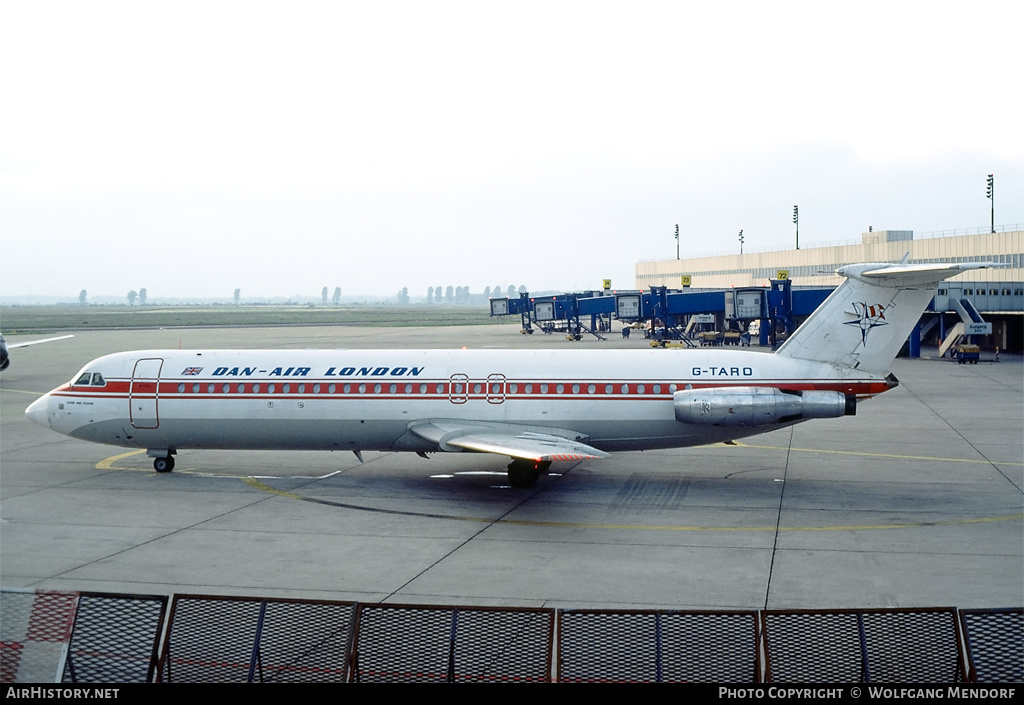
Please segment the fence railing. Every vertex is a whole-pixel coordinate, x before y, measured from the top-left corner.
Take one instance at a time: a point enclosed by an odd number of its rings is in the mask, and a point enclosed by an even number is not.
[[[588,610],[425,605],[402,605],[199,595],[160,596],[13,590],[0,591],[4,635],[0,645],[0,678],[3,682],[124,683],[173,682],[714,682],[948,683],[1024,681],[1024,607],[959,610],[955,608],[804,610]]]

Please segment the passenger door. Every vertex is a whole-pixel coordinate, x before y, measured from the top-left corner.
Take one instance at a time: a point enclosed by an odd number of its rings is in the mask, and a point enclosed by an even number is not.
[[[138,360],[135,364],[129,390],[130,419],[133,427],[139,429],[156,429],[159,425],[158,407],[159,399],[159,379],[163,361],[159,358],[147,358]]]

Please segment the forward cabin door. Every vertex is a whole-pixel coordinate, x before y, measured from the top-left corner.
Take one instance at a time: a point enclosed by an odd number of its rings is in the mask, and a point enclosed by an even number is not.
[[[158,407],[159,393],[159,379],[163,361],[159,358],[147,358],[136,361],[134,368],[129,393],[130,416],[132,427],[139,429],[156,429],[159,425]]]

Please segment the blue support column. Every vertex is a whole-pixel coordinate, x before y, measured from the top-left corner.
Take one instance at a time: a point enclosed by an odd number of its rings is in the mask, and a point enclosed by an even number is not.
[[[915,325],[909,337],[909,358],[920,358],[921,340],[921,329],[920,320]]]

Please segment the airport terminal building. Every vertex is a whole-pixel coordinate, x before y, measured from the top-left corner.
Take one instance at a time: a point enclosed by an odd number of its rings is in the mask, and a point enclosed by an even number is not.
[[[912,230],[871,231],[863,234],[859,242],[764,252],[640,262],[636,265],[636,286],[643,291],[653,286],[727,289],[737,287],[768,286],[769,280],[788,278],[794,287],[835,287],[842,280],[834,271],[842,265],[861,262],[896,262],[909,253],[909,263],[926,263],[938,261],[967,262],[992,261],[1005,266],[997,269],[974,270],[942,284],[933,304],[934,316],[956,315],[950,302],[966,299],[993,325],[992,335],[978,341],[983,347],[1020,351],[1024,346],[1024,227],[1015,225],[988,232],[943,233],[915,237]],[[945,326],[937,326],[936,333]]]

